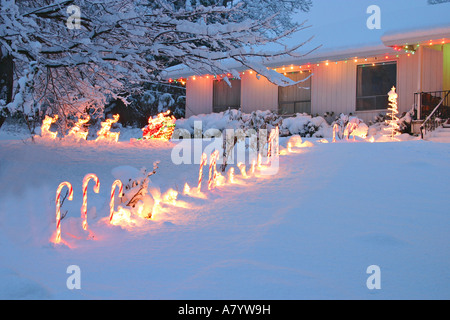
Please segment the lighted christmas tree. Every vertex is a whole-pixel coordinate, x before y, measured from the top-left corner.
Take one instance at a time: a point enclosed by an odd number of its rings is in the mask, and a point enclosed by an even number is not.
[[[387,126],[386,131],[389,132],[389,135],[393,141],[395,138],[399,133],[398,119],[398,94],[396,93],[396,89],[394,86],[388,94],[389,98],[388,97],[389,103],[388,111],[387,115],[389,118],[386,122]]]

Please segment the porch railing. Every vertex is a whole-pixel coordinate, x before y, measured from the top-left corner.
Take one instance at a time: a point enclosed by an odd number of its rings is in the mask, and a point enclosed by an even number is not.
[[[415,94],[415,104],[418,108],[417,109],[417,115],[419,120],[425,119],[420,128],[422,140],[426,132],[432,132],[443,123],[443,121],[450,118],[450,91],[436,91],[434,92],[424,92]]]
[[[414,105],[416,106],[417,114],[417,120],[423,120],[427,118],[441,101],[450,91],[449,90],[445,91],[441,91],[419,92],[414,94]],[[442,105],[449,107],[450,103],[448,96]],[[446,112],[445,108],[443,111]]]

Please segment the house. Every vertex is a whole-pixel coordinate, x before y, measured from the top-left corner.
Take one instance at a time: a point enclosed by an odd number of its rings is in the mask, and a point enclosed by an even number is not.
[[[305,80],[301,84],[288,87],[280,87],[252,72],[230,62],[229,68],[240,72],[240,78],[231,78],[231,88],[222,78],[227,75],[208,75],[194,74],[185,66],[176,66],[169,70],[167,79],[182,81],[186,86],[186,116],[223,111],[229,108],[240,108],[245,114],[257,110],[272,110],[286,116],[298,113],[318,114],[322,115],[328,112],[352,114],[368,122],[381,113],[385,113],[388,106],[387,94],[394,85],[397,89],[400,114],[415,109],[417,119],[425,119],[450,89],[450,21],[448,17],[450,2],[432,5],[423,0],[378,1],[381,14],[381,29],[370,29],[366,20],[372,17],[367,12],[367,3],[359,1],[315,2],[313,11],[298,18],[310,18],[311,28],[287,40],[295,43],[312,34],[316,37],[302,50],[306,51],[315,46],[323,46],[302,58],[283,57],[269,61],[264,65],[296,81]]]

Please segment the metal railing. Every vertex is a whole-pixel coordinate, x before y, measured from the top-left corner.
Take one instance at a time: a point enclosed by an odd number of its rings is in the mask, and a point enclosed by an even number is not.
[[[423,139],[426,132],[432,132],[441,125],[445,120],[450,118],[450,91],[438,91],[436,92],[430,92],[417,94],[420,99],[420,104],[418,110],[418,116],[419,120],[426,117],[420,128],[421,134],[421,138]]]
[[[416,108],[417,114],[417,120],[422,120],[427,118],[441,101],[450,91],[446,90],[447,91],[439,91],[419,92],[414,94],[414,104]],[[448,100],[443,102],[443,106],[450,106],[450,101]]]

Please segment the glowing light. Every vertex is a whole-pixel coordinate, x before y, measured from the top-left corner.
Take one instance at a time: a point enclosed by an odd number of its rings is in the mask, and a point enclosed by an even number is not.
[[[55,117],[50,117],[46,115],[42,123],[41,130],[41,136],[46,138],[55,139],[56,139],[57,135],[57,132],[54,132],[50,131],[50,126],[58,120],[58,115],[53,116]]]
[[[186,195],[190,193],[190,188],[188,184],[189,183],[185,183],[184,189],[183,190],[183,194]]]
[[[87,221],[87,189],[89,181],[92,179],[95,181],[94,192],[99,194],[100,184],[98,177],[94,174],[87,174],[83,179],[82,187],[83,193],[83,200],[81,210],[82,226],[84,230],[87,230],[88,226]]]
[[[374,143],[375,141],[375,139],[373,135],[369,140],[370,143]]]
[[[62,182],[58,187],[56,193],[56,198],[55,202],[56,206],[56,230],[55,243],[59,243],[61,240],[61,214],[60,209],[61,205],[60,200],[60,195],[63,188],[66,187],[69,189],[68,198],[66,198],[70,201],[74,200],[73,199],[73,190],[72,185],[68,182]]]
[[[162,201],[167,204],[176,205],[176,201],[178,196],[178,192],[177,191],[173,189],[169,189],[164,195],[163,194]]]
[[[118,113],[117,115],[113,115],[113,119],[106,119],[106,121],[102,122],[101,125],[101,129],[97,132],[97,136],[96,141],[104,140],[117,142],[119,138],[120,132],[110,132],[111,127],[114,123],[118,122],[119,118],[119,117]]]
[[[124,227],[124,228],[129,229],[138,225],[139,225],[139,221],[136,219],[132,217],[132,213],[131,210],[126,209],[120,206],[119,205],[117,213],[116,211],[111,222],[112,225]],[[139,217],[139,213],[142,214],[143,209],[142,205],[136,209]]]
[[[111,189],[110,204],[110,216],[109,220],[111,224],[114,214],[114,209],[115,193],[116,187],[119,187],[119,196],[120,198],[123,197],[123,185],[121,181],[119,180],[115,180],[112,185]]]
[[[173,115],[169,116],[171,111],[169,110],[164,113],[161,113],[154,117],[155,118],[150,117],[148,121],[148,125],[142,129],[143,133],[143,139],[156,139],[166,141],[170,140],[175,129],[175,125],[176,119]]]
[[[78,119],[78,120],[70,130],[68,134],[68,137],[72,137],[72,138],[85,140],[87,139],[88,131],[83,131],[83,125],[87,124],[89,122],[90,118],[88,115],[86,119]]]

